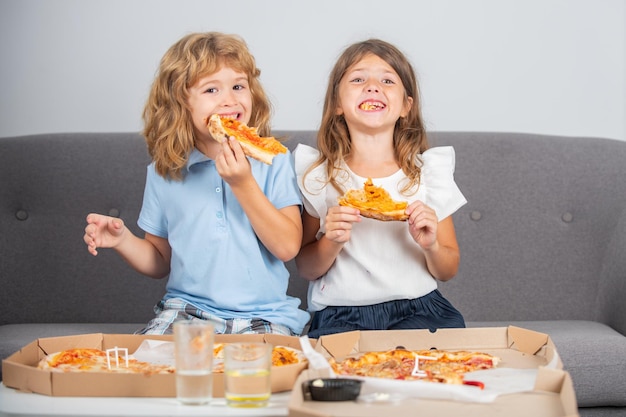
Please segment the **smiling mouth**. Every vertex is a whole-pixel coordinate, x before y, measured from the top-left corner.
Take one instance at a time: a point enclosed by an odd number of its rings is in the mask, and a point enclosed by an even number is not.
[[[386,107],[383,103],[377,102],[367,101],[360,104],[359,107],[362,110],[370,111],[371,110],[378,110],[383,109]]]

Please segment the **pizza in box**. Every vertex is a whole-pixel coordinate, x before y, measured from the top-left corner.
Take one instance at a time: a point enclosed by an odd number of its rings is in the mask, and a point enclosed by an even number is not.
[[[329,362],[333,371],[338,375],[345,376],[370,377],[398,380],[416,380],[457,385],[473,385],[484,389],[484,384],[479,381],[465,380],[465,374],[475,371],[495,368],[499,361],[498,357],[486,353],[466,351],[424,350],[409,350],[402,348],[397,348],[391,350],[378,352],[372,351],[340,360],[330,357]]]
[[[118,373],[162,374],[175,373],[175,366],[167,364],[159,364],[138,360],[127,354],[127,350],[118,348],[105,350],[94,348],[72,348],[45,355],[38,364],[39,369],[48,370],[56,372],[95,372]],[[293,348],[285,346],[273,346],[272,355],[272,366],[281,366],[304,363],[306,359],[302,352]],[[215,343],[214,348],[214,372],[223,373],[223,353],[224,343]]]

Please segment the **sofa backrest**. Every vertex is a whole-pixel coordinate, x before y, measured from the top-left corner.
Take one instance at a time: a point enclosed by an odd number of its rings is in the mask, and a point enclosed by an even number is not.
[[[612,311],[625,312],[622,301],[626,292],[626,213],[626,142],[602,139],[499,133],[432,132],[432,146],[454,145],[456,153],[456,180],[469,202],[453,216],[462,253],[459,275],[439,288],[461,310],[468,321],[560,319],[596,319],[626,330],[626,314],[616,318]],[[102,250],[96,258],[87,253],[82,237],[88,212],[96,212],[120,216],[135,233],[142,234],[136,225],[142,199],[148,155],[144,141],[138,133],[73,133],[0,138],[0,324],[39,322],[145,322],[153,316],[152,307],[164,293],[165,280],[153,280],[137,274],[111,250]],[[315,131],[281,131],[274,134],[285,138],[289,149],[300,143],[315,144]],[[287,263],[292,275],[289,292],[305,301],[307,282],[299,278],[293,262]]]
[[[137,133],[72,133],[0,138],[0,271],[1,275],[0,308],[0,324],[42,322],[147,322],[153,315],[152,307],[164,293],[165,280],[152,280],[136,273],[112,250],[101,250],[96,258],[87,252],[83,237],[87,213],[95,212],[120,216],[133,232],[140,233],[135,223],[141,206],[146,170],[149,159],[144,139]]]
[[[626,142],[608,139],[503,133],[459,133],[434,133],[431,139],[432,145],[453,145],[456,152],[456,179],[468,202],[454,216],[461,253],[461,263],[458,277],[439,286],[465,315],[471,321],[572,319],[599,320],[626,331],[626,314],[616,315],[620,310],[607,305],[626,295],[626,242],[624,238],[626,217]]]

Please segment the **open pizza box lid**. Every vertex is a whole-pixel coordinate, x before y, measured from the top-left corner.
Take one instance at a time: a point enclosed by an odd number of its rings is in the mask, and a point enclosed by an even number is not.
[[[128,349],[129,354],[134,353],[144,340],[173,341],[173,335],[136,335],[95,333],[81,335],[41,338],[32,342],[2,361],[3,384],[8,387],[30,392],[53,396],[137,397],[175,397],[175,378],[173,374],[156,374],[152,375],[103,373],[60,372],[38,369],[37,364],[48,354],[71,348],[96,348],[105,350],[117,347]],[[215,342],[262,342],[301,349],[300,341],[297,337],[269,334],[256,334],[252,335],[215,335]],[[271,368],[272,393],[291,390],[298,375],[306,367],[306,363]],[[223,374],[215,372],[213,380],[213,397],[224,397],[224,385]]]
[[[501,361],[497,368],[506,367],[506,378],[515,380],[521,374],[519,386],[496,394],[486,385],[484,392],[476,387],[456,386],[418,381],[390,381],[379,378],[365,378],[357,401],[337,402],[311,401],[302,385],[312,379],[331,376],[331,370],[310,368],[302,372],[295,385],[290,398],[289,415],[299,417],[310,416],[321,417],[378,416],[391,412],[397,415],[413,415],[417,414],[447,416],[519,416],[537,415],[548,416],[578,416],[577,403],[571,379],[568,373],[562,370],[562,364],[555,347],[548,335],[513,326],[496,328],[441,329],[433,333],[426,330],[358,331],[319,337],[315,350],[327,358],[333,357],[337,360],[364,352],[389,350],[401,346],[410,350],[431,349],[477,351],[499,356]],[[500,383],[492,382],[491,388]]]

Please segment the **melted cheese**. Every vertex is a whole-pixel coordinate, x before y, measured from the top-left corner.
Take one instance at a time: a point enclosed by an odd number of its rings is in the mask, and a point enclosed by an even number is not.
[[[386,190],[381,187],[375,186],[370,178],[368,178],[362,190],[352,190],[347,192],[344,196],[345,202],[357,207],[361,207],[366,209],[375,210],[381,212],[388,212],[406,209],[408,202],[402,202],[394,201]]]

